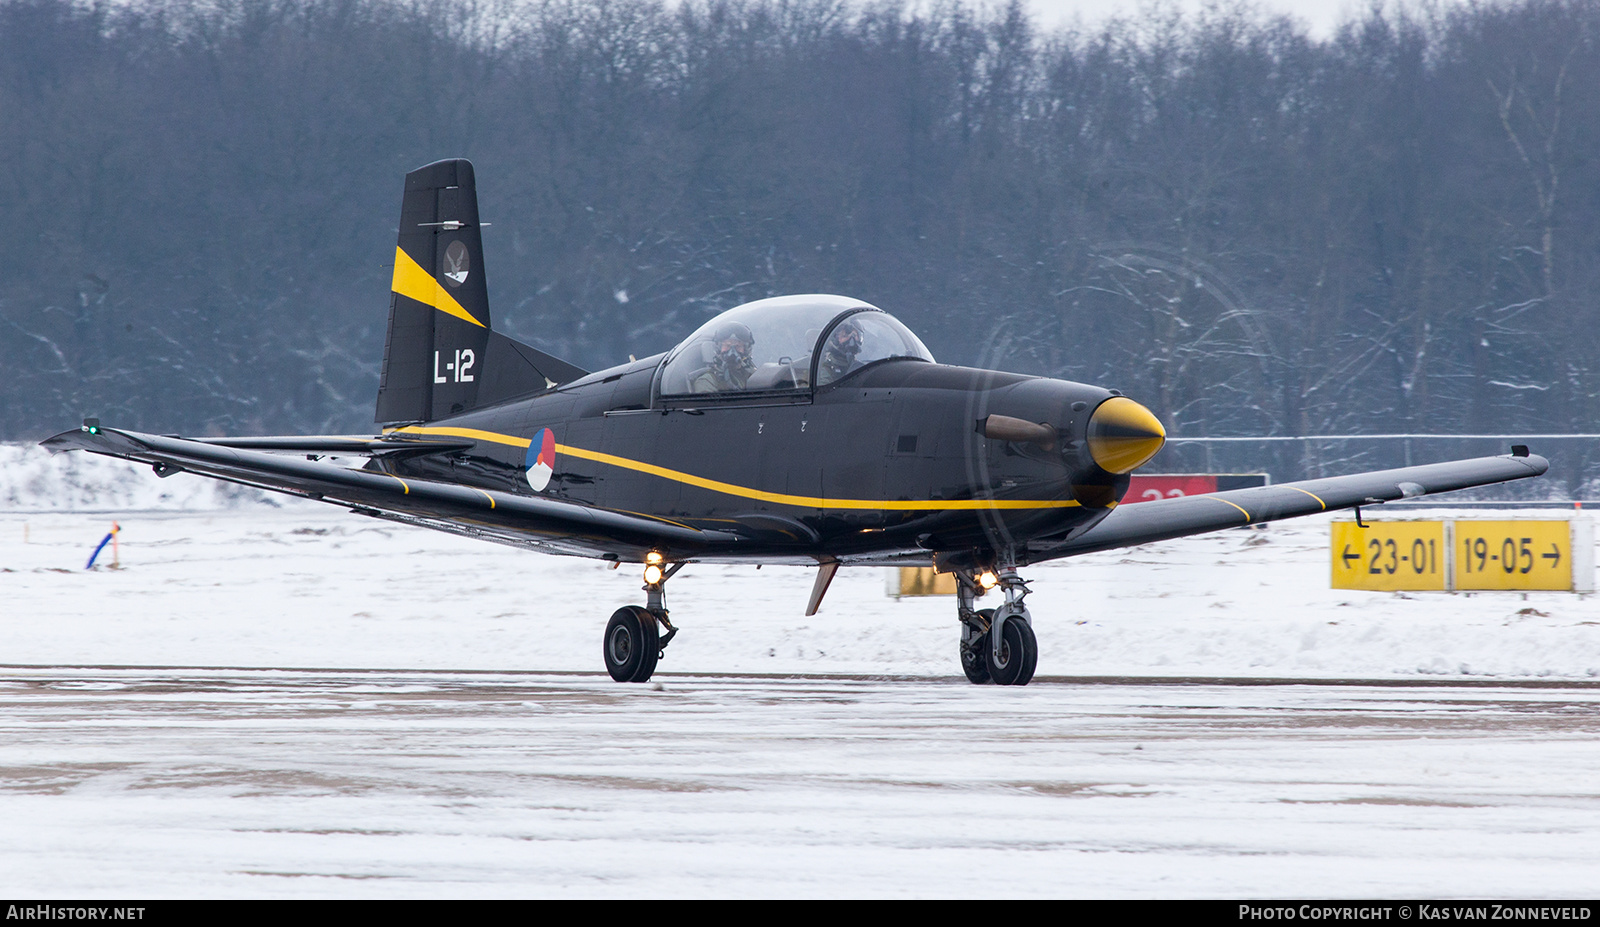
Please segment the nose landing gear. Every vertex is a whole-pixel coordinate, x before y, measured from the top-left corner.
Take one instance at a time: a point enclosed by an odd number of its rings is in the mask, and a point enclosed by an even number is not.
[[[643,606],[625,606],[614,612],[606,627],[603,643],[603,656],[608,673],[618,682],[644,682],[650,679],[667,645],[678,631],[670,622],[664,603],[664,587],[667,580],[689,562],[682,560],[663,571],[659,554],[651,554],[645,569],[647,604]],[[664,636],[659,633],[662,626],[668,631]]]
[[[958,617],[961,623],[960,656],[963,669],[969,681],[978,684],[993,682],[1000,685],[1027,685],[1033,677],[1037,661],[1037,642],[1031,627],[1031,617],[1023,602],[1028,591],[1025,583],[1011,565],[1004,565],[997,573],[991,572],[975,575],[968,571],[956,571]],[[975,609],[976,597],[998,584],[1005,597],[1004,603],[996,609]]]

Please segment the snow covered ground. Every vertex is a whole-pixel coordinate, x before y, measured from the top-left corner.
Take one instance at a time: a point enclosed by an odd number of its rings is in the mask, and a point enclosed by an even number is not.
[[[11,671],[0,680],[0,890],[14,897],[634,897],[641,896],[1074,897],[1593,897],[1600,841],[1600,795],[1592,772],[1600,758],[1600,689],[1038,684],[1017,690],[924,680],[665,678],[659,689],[575,675],[217,671]]]
[[[0,447],[0,750],[0,891],[39,896],[875,895],[880,896],[1593,896],[1600,848],[1600,606],[1569,594],[1386,594],[1330,590],[1327,519],[1305,519],[1030,567],[1040,680],[1024,690],[969,686],[959,676],[952,601],[887,597],[881,570],[842,570],[818,616],[803,617],[811,570],[690,565],[669,584],[669,604],[680,627],[653,686],[615,685],[601,671],[600,633],[612,609],[641,599],[637,574],[374,521],[329,507],[217,490],[188,474],[158,481],[143,467]],[[1366,680],[1391,685],[1156,685],[1153,679],[1186,678]],[[117,567],[82,568],[113,519],[123,526]],[[1091,685],[1083,677],[1145,677],[1147,681]]]
[[[195,478],[155,480],[149,467],[115,459],[79,452],[52,454],[36,444],[0,444],[0,512],[169,510],[174,511],[237,508],[277,508],[285,498],[214,480]]]
[[[598,670],[601,631],[615,607],[643,600],[636,568],[546,556],[380,522],[327,507],[299,504],[281,509],[170,512],[0,514],[3,664]],[[1452,675],[1589,679],[1600,677],[1600,607],[1593,598],[1563,593],[1369,593],[1329,589],[1328,521],[1316,517],[1027,568],[1043,676],[1236,676],[1377,678]],[[663,672],[742,672],[958,675],[953,601],[942,597],[891,599],[881,569],[842,570],[816,617],[802,615],[814,573],[804,568],[690,565],[669,584],[668,605],[682,630],[667,652]],[[93,572],[82,567],[115,518],[120,524],[120,569],[112,569],[109,547]]]

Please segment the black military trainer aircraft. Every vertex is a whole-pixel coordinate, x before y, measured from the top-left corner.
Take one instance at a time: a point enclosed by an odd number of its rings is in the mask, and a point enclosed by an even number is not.
[[[1511,454],[1120,506],[1130,476],[1162,447],[1166,434],[1153,413],[1116,391],[1073,382],[937,364],[917,336],[889,314],[858,300],[826,295],[784,296],[740,305],[708,321],[670,352],[591,373],[491,330],[473,168],[466,160],[445,160],[406,175],[377,415],[382,435],[186,438],[113,430],[92,419],[43,443],[147,463],[162,477],[185,471],[348,507],[352,512],[547,552],[643,564],[646,602],[614,612],[603,636],[604,665],[617,681],[647,681],[676,630],[664,605],[664,584],[691,561],[808,564],[819,569],[806,614],[814,614],[840,565],[929,565],[956,575],[961,665],[973,683],[1027,684],[1035,670],[1037,648],[1019,568],[1054,558],[1543,474],[1548,462],[1519,446]],[[323,461],[323,457],[367,457],[358,470]],[[997,585],[1004,601],[980,610],[977,599]]]

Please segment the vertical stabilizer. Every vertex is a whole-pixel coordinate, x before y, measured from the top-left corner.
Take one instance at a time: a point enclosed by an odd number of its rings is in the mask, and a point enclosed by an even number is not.
[[[474,172],[469,160],[453,159],[435,162],[407,174],[394,265],[389,322],[376,413],[376,422],[431,421],[541,390],[585,376],[585,370],[491,330]]]
[[[435,161],[406,175],[394,269],[388,331],[375,420],[382,422],[431,420],[477,406],[478,388],[491,331],[473,166],[465,159]]]

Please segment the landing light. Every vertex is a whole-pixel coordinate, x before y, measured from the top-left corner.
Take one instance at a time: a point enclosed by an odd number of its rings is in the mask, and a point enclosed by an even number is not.
[[[646,566],[644,570],[644,580],[647,585],[656,585],[661,582],[663,575],[663,571],[659,565],[653,563]]]
[[[658,565],[662,563],[664,558],[659,552],[651,551],[646,554],[645,561],[647,564]]]
[[[986,591],[993,588],[998,582],[998,576],[992,571],[985,571],[977,577],[977,583],[982,589]]]

